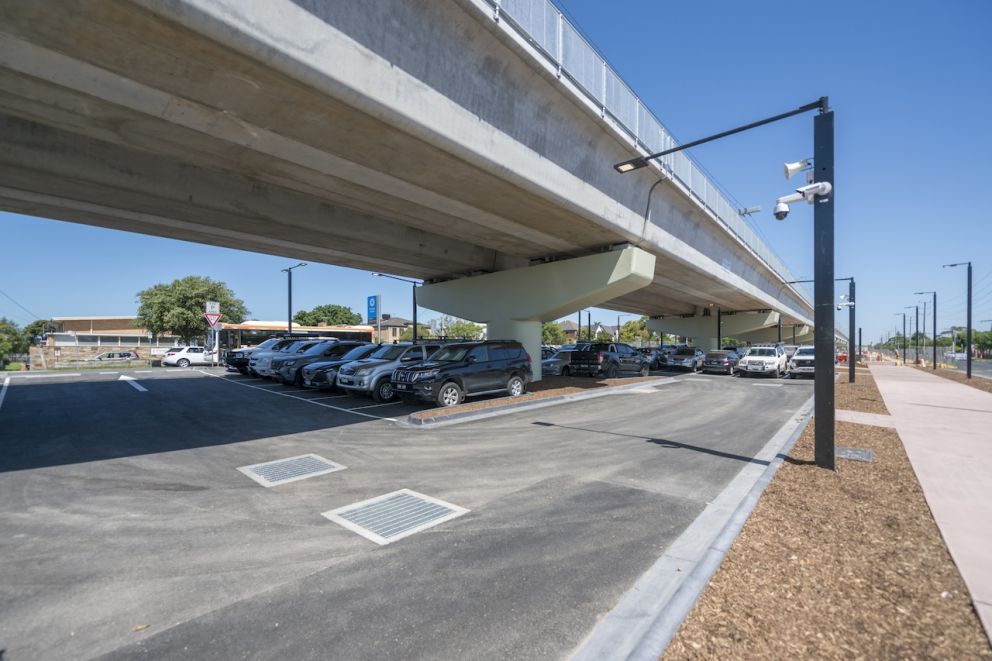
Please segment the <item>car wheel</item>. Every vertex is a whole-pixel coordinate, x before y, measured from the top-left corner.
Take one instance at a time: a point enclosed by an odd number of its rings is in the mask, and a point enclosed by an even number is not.
[[[239,373],[243,374],[241,375],[246,375],[249,373],[247,369],[245,368],[238,368]]]
[[[181,359],[177,362],[177,366],[182,367],[189,367],[191,362],[187,359],[183,358],[184,359]]]
[[[302,370],[298,370],[293,380],[293,384],[295,387],[302,388],[303,386],[303,379]]]
[[[459,404],[463,399],[463,394],[461,389],[455,382],[448,382],[443,385],[439,391],[437,397],[437,405],[441,407],[450,407]]]
[[[612,379],[617,377],[617,369],[615,365],[610,365],[607,370],[605,376],[608,379]]]
[[[373,389],[372,394],[372,398],[377,402],[388,402],[394,398],[394,392],[390,381],[388,378],[384,378],[377,383]]]
[[[570,370],[568,366],[563,366],[560,371],[560,375],[564,377],[570,376]]]
[[[506,388],[508,394],[513,397],[519,396],[524,393],[524,383],[522,378],[516,375],[509,377]]]

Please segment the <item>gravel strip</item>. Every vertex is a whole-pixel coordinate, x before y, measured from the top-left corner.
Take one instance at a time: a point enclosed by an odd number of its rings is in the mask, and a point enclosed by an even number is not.
[[[838,422],[836,445],[874,450],[874,463],[840,461],[836,473],[812,466],[813,424],[807,429],[772,482],[722,564],[662,658],[666,659],[761,659],[812,658],[823,659],[930,658],[963,659],[992,658],[992,650],[972,606],[968,592],[940,536],[895,430]],[[838,385],[838,403],[842,391],[850,385]]]
[[[988,379],[974,376],[969,380],[966,375],[965,371],[954,369],[941,369],[935,370],[916,367],[916,369],[967,385],[983,391],[992,393],[992,379]]]

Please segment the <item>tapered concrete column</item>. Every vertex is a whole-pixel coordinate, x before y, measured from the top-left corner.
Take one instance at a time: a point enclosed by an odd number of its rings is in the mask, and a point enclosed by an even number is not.
[[[418,290],[418,303],[427,308],[487,325],[489,339],[513,339],[521,342],[532,358],[535,382],[541,379],[540,368],[541,324],[635,291],[650,284],[654,277],[655,256],[638,248],[629,247],[620,250],[421,286]]]
[[[718,337],[717,314],[715,308],[709,316],[675,317],[668,317],[660,319],[652,319],[647,322],[648,329],[655,332],[685,336],[691,339],[693,345],[705,351],[719,348],[719,338],[733,337],[739,339],[747,333],[760,332],[768,327],[774,332],[777,326],[778,312],[723,312],[720,316],[722,329]]]

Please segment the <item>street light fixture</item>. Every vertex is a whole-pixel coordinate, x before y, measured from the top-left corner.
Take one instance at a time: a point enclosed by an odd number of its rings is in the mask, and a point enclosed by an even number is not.
[[[413,332],[412,339],[415,344],[418,340],[418,332],[417,301],[416,288],[421,282],[409,279],[377,272],[373,272],[371,275],[375,277],[384,277],[408,283],[412,285],[413,307]]]
[[[937,369],[937,316],[936,312],[937,302],[937,295],[936,291],[923,291],[919,292],[914,292],[914,295],[921,295],[932,294],[932,315],[933,319],[932,324],[933,332],[932,367],[933,371]]]
[[[819,111],[814,120],[813,180],[809,186],[797,189],[797,193],[814,204],[814,283],[815,362],[822,365],[833,364],[834,336],[833,280],[834,276],[834,200],[831,190],[834,179],[834,114],[829,108],[827,96],[793,110],[682,145],[645,156],[640,156],[614,165],[616,172],[627,173],[647,166],[650,160],[813,110]],[[833,470],[835,466],[835,396],[832,370],[817,370],[815,374],[815,459],[817,466]],[[780,219],[781,209],[776,208],[775,216]]]
[[[287,330],[289,335],[292,335],[292,271],[297,268],[306,267],[307,263],[301,262],[293,266],[282,269],[280,270],[287,273],[288,281],[287,279],[288,289],[287,306],[288,310],[287,317]]]
[[[967,324],[966,357],[966,370],[967,378],[971,380],[972,374],[972,263],[970,261],[961,263],[945,264],[942,268],[949,268],[967,265]]]

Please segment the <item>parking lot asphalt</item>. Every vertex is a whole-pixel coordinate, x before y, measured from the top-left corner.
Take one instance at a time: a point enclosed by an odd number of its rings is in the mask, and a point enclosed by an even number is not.
[[[6,659],[155,658],[561,658],[573,651],[598,622],[704,508],[811,395],[812,383],[688,375],[666,385],[432,430],[403,429],[391,421],[418,407],[304,391],[212,370],[160,370],[131,376],[143,391],[112,373],[12,379],[0,408],[0,555],[0,645]],[[320,513],[404,488],[466,508],[469,513],[383,547],[328,520]],[[312,452],[347,469],[265,489],[236,468]]]

